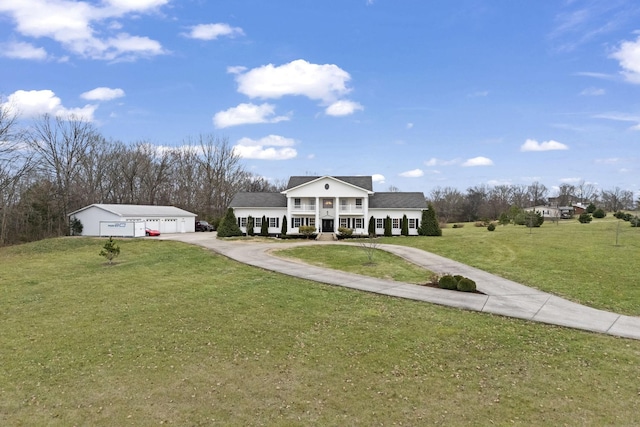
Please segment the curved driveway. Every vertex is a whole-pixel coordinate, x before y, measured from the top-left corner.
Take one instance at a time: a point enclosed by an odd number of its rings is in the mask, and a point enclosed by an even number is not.
[[[520,284],[434,254],[414,248],[392,245],[378,245],[377,248],[390,252],[433,272],[458,274],[471,278],[477,283],[477,288],[485,295],[451,291],[412,284],[373,278],[315,266],[273,256],[271,250],[300,245],[329,244],[350,244],[331,242],[299,241],[271,243],[219,240],[214,233],[187,233],[181,234],[163,235],[162,239],[179,241],[202,246],[242,263],[296,277],[385,295],[429,302],[442,305],[512,317],[635,339],[640,339],[640,318],[613,313],[584,306]]]

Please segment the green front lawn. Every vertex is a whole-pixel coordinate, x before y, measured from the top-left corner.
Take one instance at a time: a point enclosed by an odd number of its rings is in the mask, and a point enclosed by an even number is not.
[[[445,228],[442,237],[402,237],[380,238],[381,243],[411,246],[432,252],[544,291],[549,292],[592,307],[640,317],[640,271],[637,264],[640,259],[640,228],[631,228],[628,223],[609,216],[604,219],[595,219],[591,224],[581,224],[576,220],[561,221],[558,225],[546,222],[539,228],[530,229],[523,226],[497,226],[495,231],[490,232],[484,227],[475,227],[471,224],[465,224],[463,228]]]
[[[0,425],[138,425],[436,425],[640,425],[640,342],[377,295],[305,281],[242,265],[195,246],[174,242],[140,239],[119,241],[122,251],[114,266],[107,266],[98,253],[105,239],[63,238],[0,249]]]

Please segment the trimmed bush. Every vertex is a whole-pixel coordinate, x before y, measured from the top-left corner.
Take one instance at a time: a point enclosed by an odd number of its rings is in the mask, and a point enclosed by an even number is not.
[[[388,216],[387,216],[384,221],[384,236],[387,237],[391,237],[392,235],[392,222],[390,217]]]
[[[261,222],[261,226],[260,235],[263,236],[268,236],[269,232],[268,231],[269,225],[266,216],[263,216]]]
[[[300,226],[299,229],[299,233],[303,235],[307,238],[309,238],[316,232],[316,228],[312,226]]]
[[[435,209],[431,203],[429,203],[427,209],[423,210],[422,214],[421,223],[418,229],[419,235],[424,236],[442,236],[442,231],[440,225],[438,221],[437,216]]]
[[[584,224],[589,223],[592,221],[592,215],[586,212],[581,214],[580,215],[578,219],[579,222]]]
[[[457,290],[463,292],[475,292],[476,290],[476,285],[475,281],[465,277],[462,277],[457,283]]]
[[[281,232],[281,236],[285,236],[287,233],[288,229],[287,218],[285,214],[282,219]]]
[[[457,290],[458,281],[454,276],[450,275],[445,275],[440,278],[438,282],[438,286],[443,289],[453,290]]]
[[[593,218],[602,218],[606,217],[606,213],[603,209],[599,208],[592,213]]]
[[[595,212],[596,208],[596,206],[592,203],[591,203],[587,206],[586,211],[586,212],[591,214]]]
[[[376,221],[374,217],[372,215],[369,220],[368,227],[368,234],[371,236],[375,236],[376,234],[376,230],[375,223]]]
[[[227,212],[225,216],[222,220],[218,228],[218,237],[227,237],[242,236],[242,231],[241,231],[234,213],[233,208],[228,208]]]
[[[494,231],[496,228],[494,224],[489,224],[487,228],[488,231]]]
[[[344,237],[346,238],[351,237],[353,233],[353,229],[348,228],[344,227],[339,227],[338,230],[339,234]]]
[[[403,215],[402,219],[401,230],[401,235],[406,236],[408,236],[409,235],[408,220],[406,215]]]
[[[636,216],[632,218],[631,217],[630,221],[631,227],[640,227],[640,217]]]
[[[250,236],[254,236],[255,234],[255,229],[254,231],[255,224],[254,219],[252,216],[248,216],[247,219],[247,226],[246,224],[247,231],[247,235]]]

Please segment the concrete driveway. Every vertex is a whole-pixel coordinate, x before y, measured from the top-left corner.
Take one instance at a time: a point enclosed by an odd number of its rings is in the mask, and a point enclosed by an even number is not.
[[[409,247],[381,244],[376,248],[390,252],[433,272],[459,274],[470,278],[476,282],[477,289],[485,295],[445,290],[412,284],[373,278],[310,265],[274,256],[271,250],[300,245],[339,244],[351,244],[342,242],[299,241],[266,243],[259,242],[218,240],[215,233],[187,233],[161,236],[166,240],[176,240],[205,247],[236,261],[275,272],[323,283],[391,296],[423,301],[457,308],[495,314],[634,339],[640,339],[640,318],[613,313],[584,306],[494,275],[486,272],[428,252]]]

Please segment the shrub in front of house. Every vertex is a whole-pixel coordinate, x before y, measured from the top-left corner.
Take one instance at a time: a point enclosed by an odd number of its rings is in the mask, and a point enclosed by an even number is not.
[[[310,238],[315,234],[316,230],[317,229],[313,226],[300,226],[298,229],[300,234],[304,235],[306,238]]]
[[[254,231],[255,223],[254,219],[252,216],[248,216],[247,219],[246,225],[247,233],[248,236],[254,236],[255,234],[255,229]]]
[[[391,237],[392,235],[392,221],[390,217],[388,215],[384,220],[384,236],[387,237]]]
[[[225,216],[220,223],[218,230],[218,237],[229,237],[242,236],[243,234],[238,224],[234,213],[233,208],[228,208],[227,212]]]
[[[599,208],[592,213],[593,218],[602,218],[606,217],[606,213],[603,209]]]
[[[596,207],[593,203],[591,203],[587,206],[586,211],[586,212],[591,214],[594,213],[597,208]]]
[[[343,238],[347,238],[351,237],[353,233],[353,229],[352,229],[345,227],[339,227],[338,230],[339,235]]]
[[[443,289],[454,290],[458,289],[457,288],[458,281],[454,276],[450,275],[445,275],[441,277],[440,278],[438,282],[438,286]]]
[[[592,221],[592,215],[588,213],[585,212],[581,214],[580,215],[578,219],[579,222],[584,224],[589,223]]]
[[[476,290],[476,282],[471,279],[464,277],[457,281],[457,290],[463,292],[475,292]]]

